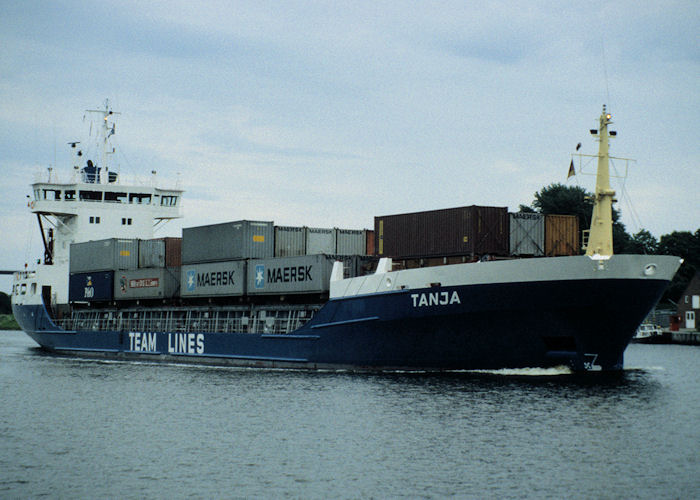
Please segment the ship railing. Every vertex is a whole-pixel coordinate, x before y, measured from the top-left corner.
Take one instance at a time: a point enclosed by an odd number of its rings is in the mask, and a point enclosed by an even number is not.
[[[278,308],[208,311],[186,310],[120,311],[74,311],[72,317],[54,321],[59,327],[69,330],[161,332],[187,333],[192,332],[278,334],[291,333],[310,320],[318,309],[317,307],[306,307],[302,308]]]

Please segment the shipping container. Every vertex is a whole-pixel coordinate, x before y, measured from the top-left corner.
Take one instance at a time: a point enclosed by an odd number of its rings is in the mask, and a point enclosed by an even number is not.
[[[112,300],[114,281],[113,279],[114,271],[96,271],[98,272],[76,273],[69,275],[69,302],[83,302],[108,301]]]
[[[170,268],[160,267],[158,268],[141,268],[136,270],[122,271],[115,274],[114,287],[114,300],[120,300],[143,299],[166,299],[175,297],[179,295],[180,273],[180,268]]]
[[[520,213],[510,213],[510,255],[517,256],[543,256],[545,248],[545,215],[536,213]]]
[[[138,268],[165,267],[179,267],[181,264],[181,238],[173,237],[158,238],[145,240],[139,240],[139,255]]]
[[[166,237],[161,239],[163,239],[165,243],[165,267],[180,267],[182,263],[181,255],[182,251],[182,238],[176,237]]]
[[[305,250],[307,255],[324,254],[336,254],[337,236],[337,230],[334,228],[312,228],[308,227],[306,230],[306,246]]]
[[[248,261],[247,282],[247,295],[320,293],[327,292],[330,286],[330,275],[333,267],[334,259],[326,255],[308,255],[300,256]]]
[[[577,216],[569,215],[546,215],[545,220],[545,256],[560,256],[579,255],[581,252],[579,240],[579,225]]]
[[[343,263],[344,278],[349,278],[368,275],[373,273],[376,269],[378,258],[373,256],[354,255],[350,256],[335,256],[334,260],[339,261]]]
[[[306,227],[275,226],[275,257],[287,257],[305,255],[306,237]]]
[[[124,239],[112,238],[100,240],[70,244],[70,273],[76,273],[113,270],[129,270],[138,268],[139,250],[139,239]]]
[[[463,207],[422,212],[375,217],[375,241],[378,257],[411,258],[464,255],[507,255],[509,251],[509,222],[507,208],[499,207],[467,206]]]
[[[366,255],[376,255],[375,234],[374,230],[366,230]]]
[[[366,235],[364,230],[341,229],[337,229],[336,234],[336,255],[363,255],[366,251]]]
[[[183,265],[181,269],[181,278],[180,295],[184,297],[205,296],[240,296],[245,294],[245,279],[246,261],[241,260]]]
[[[274,226],[272,222],[244,220],[213,225],[183,228],[182,249],[182,264],[190,264],[252,258],[271,258],[274,254]]]
[[[165,267],[165,241],[161,239],[152,239],[148,240],[139,240],[139,268],[160,268]]]

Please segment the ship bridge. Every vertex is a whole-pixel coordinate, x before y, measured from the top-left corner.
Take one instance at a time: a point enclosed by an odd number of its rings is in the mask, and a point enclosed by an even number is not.
[[[72,176],[64,181],[57,178],[50,168],[47,175],[40,176],[32,185],[33,196],[29,196],[29,208],[37,217],[45,247],[45,260],[46,264],[68,259],[68,246],[72,243],[109,238],[130,238],[149,239],[154,237],[154,230],[167,221],[182,217],[181,204],[183,190],[176,188],[164,188],[157,185],[154,172],[150,183],[137,182],[121,184],[117,175],[110,175],[110,182],[104,183],[95,182],[96,178],[87,177],[84,170],[76,169]]]
[[[37,182],[32,184],[33,198],[30,204],[30,208],[33,213],[45,215],[55,215],[78,216],[85,208],[95,208],[100,205],[114,209],[127,209],[131,206],[149,207],[151,216],[155,219],[162,220],[178,218],[182,217],[180,201],[183,191],[179,189],[164,189],[153,186],[106,184]]]

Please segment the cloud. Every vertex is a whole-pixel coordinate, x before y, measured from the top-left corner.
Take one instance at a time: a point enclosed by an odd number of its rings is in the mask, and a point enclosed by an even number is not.
[[[137,176],[146,180],[154,169],[162,180],[180,179],[185,191],[185,220],[169,224],[166,229],[244,218],[273,220],[290,225],[371,227],[374,215],[474,204],[516,207],[531,202],[534,192],[551,183],[563,181],[574,145],[581,141],[589,154],[598,146],[588,135],[604,103],[613,111],[619,133],[612,154],[638,158],[629,182],[645,199],[641,223],[661,233],[697,225],[698,202],[691,186],[699,185],[697,129],[699,124],[697,10],[692,2],[675,2],[669,6],[641,5],[626,1],[600,6],[505,2],[476,5],[460,2],[318,4],[249,2],[85,3],[71,1],[40,6],[7,4],[0,20],[0,201],[0,232],[14,231],[27,209],[14,193],[28,193],[32,170],[53,164],[71,166],[66,143],[88,135],[82,114],[110,97],[115,109],[122,112],[117,121],[118,166],[124,177]],[[21,248],[3,246],[1,254],[22,254]],[[663,191],[654,189],[663,178]]]

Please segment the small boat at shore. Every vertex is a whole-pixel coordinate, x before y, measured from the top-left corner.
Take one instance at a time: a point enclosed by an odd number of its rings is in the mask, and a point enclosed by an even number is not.
[[[637,343],[665,343],[670,342],[670,335],[665,334],[663,330],[659,326],[648,323],[642,323],[637,329],[635,335],[630,342]]]

